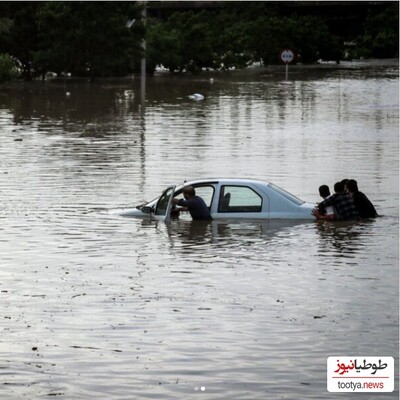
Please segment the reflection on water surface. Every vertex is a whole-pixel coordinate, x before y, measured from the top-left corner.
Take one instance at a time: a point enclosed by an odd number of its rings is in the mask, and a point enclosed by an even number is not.
[[[398,64],[363,64],[292,69],[289,84],[283,83],[284,71],[278,68],[189,78],[160,76],[149,79],[144,119],[141,115],[138,80],[32,82],[3,87],[0,92],[0,259],[0,291],[3,319],[0,342],[2,379],[1,398],[14,399],[54,396],[67,399],[146,399],[204,399],[332,399],[337,397],[326,390],[326,358],[333,355],[392,356],[396,359],[396,377],[398,372]],[[343,223],[272,221],[194,223],[184,218],[167,224],[119,217],[114,211],[156,198],[165,186],[188,179],[215,176],[251,177],[271,181],[306,201],[319,202],[318,185],[355,177],[382,217],[370,221]],[[198,103],[187,98],[192,93],[203,93],[206,99]],[[398,380],[395,393],[379,394],[379,398],[398,398]],[[362,399],[376,399],[376,394],[357,394]]]

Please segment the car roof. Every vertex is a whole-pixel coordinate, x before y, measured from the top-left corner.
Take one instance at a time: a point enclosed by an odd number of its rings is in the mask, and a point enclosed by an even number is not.
[[[206,183],[221,183],[219,182],[228,183],[233,183],[250,184],[248,183],[254,184],[258,184],[269,185],[270,182],[261,180],[262,179],[246,178],[201,178],[203,179],[188,180],[183,182],[179,187],[182,186],[194,185]]]

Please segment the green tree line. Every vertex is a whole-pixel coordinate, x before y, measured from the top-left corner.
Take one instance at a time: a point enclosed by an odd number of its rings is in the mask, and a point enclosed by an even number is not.
[[[320,59],[340,61],[346,58],[369,57],[398,57],[398,4],[390,2],[381,14],[370,13],[365,21],[363,34],[353,38],[354,46],[350,49],[344,48],[344,39],[332,34],[322,17],[301,15],[279,16],[274,6],[268,2],[222,2],[218,9],[179,11],[173,12],[166,18],[142,17],[143,2],[88,2],[41,1],[35,2],[0,2],[0,76],[3,81],[15,77],[15,68],[11,64],[16,64],[25,79],[51,72],[93,77],[122,76],[138,71],[143,53],[143,39],[146,45],[147,72],[153,72],[158,64],[175,73],[184,71],[199,72],[205,68],[222,69],[241,68],[257,61],[265,65],[278,63],[278,56],[281,49],[290,48],[296,52],[296,62],[313,63]],[[10,69],[9,73],[3,73],[1,69]]]

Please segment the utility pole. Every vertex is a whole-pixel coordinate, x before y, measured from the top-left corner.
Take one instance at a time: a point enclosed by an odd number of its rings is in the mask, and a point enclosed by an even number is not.
[[[145,35],[142,40],[142,47],[143,55],[141,61],[141,116],[143,117],[145,113],[145,102],[146,80],[146,44]],[[142,18],[144,26],[146,25],[146,2],[144,2],[144,6],[142,12]]]

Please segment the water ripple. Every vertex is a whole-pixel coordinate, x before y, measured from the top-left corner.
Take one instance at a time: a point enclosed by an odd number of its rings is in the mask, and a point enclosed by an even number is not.
[[[166,399],[322,399],[336,398],[326,391],[326,358],[333,354],[361,354],[393,355],[398,362],[398,167],[398,98],[398,74],[392,67],[364,69],[347,66],[343,69],[303,70],[289,86],[270,74],[232,74],[229,78],[189,80],[154,77],[149,83],[145,118],[140,118],[137,87],[131,81],[85,84],[72,82],[36,84],[2,91],[0,110],[0,295],[2,307],[1,350],[2,397],[12,400],[52,396],[71,399]],[[318,185],[354,176],[383,216],[375,220],[353,223],[267,221],[217,222],[199,226],[184,218],[167,224],[121,217],[115,211],[156,198],[164,186],[192,178],[217,175],[251,177],[270,180],[311,203],[319,201]],[[198,92],[207,94],[204,102],[189,102],[187,95]],[[65,84],[73,95],[65,99]],[[379,398],[395,398],[395,391]]]

